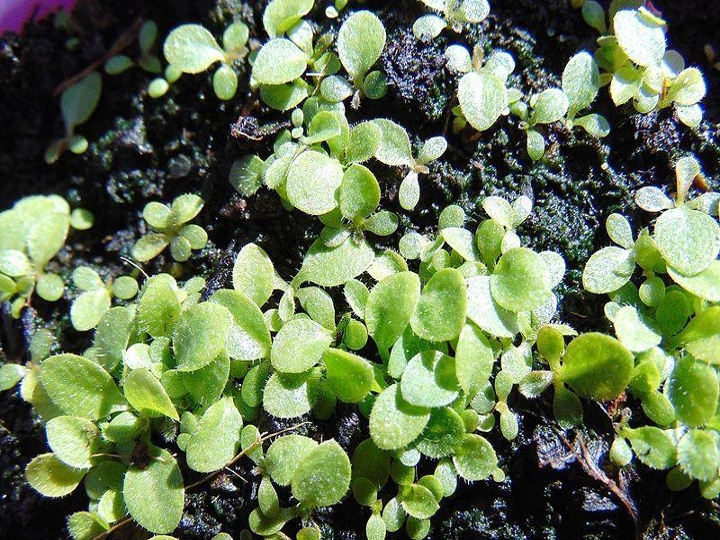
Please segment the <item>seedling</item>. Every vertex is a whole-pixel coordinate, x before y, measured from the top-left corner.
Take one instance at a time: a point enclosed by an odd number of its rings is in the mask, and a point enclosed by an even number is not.
[[[162,66],[155,52],[158,28],[154,21],[145,21],[140,28],[137,39],[139,52],[138,56],[135,61],[129,56],[125,54],[120,54],[111,58],[105,63],[104,68],[105,72],[110,75],[118,75],[137,65],[146,72],[152,74],[159,74],[162,70]]]
[[[222,48],[217,42],[211,33],[201,25],[193,24],[182,25],[171,32],[166,39],[163,49],[166,58],[170,65],[170,72],[166,74],[169,78],[168,82],[172,82],[180,73],[196,74],[204,72],[217,62],[221,63],[220,67],[216,70],[213,76],[213,88],[218,98],[222,100],[229,100],[233,98],[237,90],[238,83],[237,74],[234,67],[236,62],[243,59],[248,53],[246,46],[249,36],[249,29],[243,22],[235,22],[228,27],[223,34]],[[158,93],[163,85],[156,83],[157,88],[154,94]]]
[[[30,302],[34,292],[43,300],[54,302],[61,298],[65,289],[64,281],[59,275],[46,271],[48,264],[64,246],[71,227],[83,230],[92,227],[93,217],[88,211],[77,209],[71,212],[68,203],[60,196],[31,196],[18,201],[11,209],[0,213],[0,301],[12,301],[11,313],[17,318],[25,305]]]
[[[431,14],[425,15],[416,20],[413,26],[414,35],[419,39],[436,39],[445,28],[449,28],[458,33],[462,32],[463,26],[467,24],[474,24],[482,22],[490,14],[490,7],[487,0],[419,0],[430,8],[441,13],[443,17]]]
[[[205,203],[199,196],[188,194],[177,197],[170,206],[155,202],[148,203],[143,212],[143,217],[153,231],[138,240],[133,248],[133,257],[140,262],[146,262],[156,257],[169,246],[173,259],[178,262],[185,262],[191,257],[192,251],[204,248],[208,239],[207,234],[203,228],[197,225],[187,223],[196,217]]]
[[[102,78],[98,72],[92,72],[84,78],[68,88],[62,93],[60,105],[66,133],[64,137],[53,142],[47,150],[45,156],[45,161],[49,164],[55,163],[65,151],[69,150],[76,154],[83,154],[87,149],[89,144],[86,138],[75,133],[75,129],[89,119],[98,104],[102,89]]]

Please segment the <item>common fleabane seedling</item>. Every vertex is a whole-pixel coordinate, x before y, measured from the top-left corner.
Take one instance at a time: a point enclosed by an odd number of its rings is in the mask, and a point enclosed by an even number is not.
[[[19,317],[21,309],[30,301],[34,292],[45,301],[56,301],[63,295],[65,288],[63,280],[59,275],[46,271],[47,265],[64,246],[71,227],[82,230],[90,228],[93,223],[93,216],[85,210],[77,209],[71,212],[68,203],[61,197],[53,195],[50,196],[31,196],[20,200],[10,209],[0,213],[0,301],[12,301],[11,311],[14,317]]]
[[[193,24],[183,25],[174,29],[166,38],[163,49],[164,54],[172,69],[178,73],[198,74],[205,71],[217,62],[221,63],[220,67],[216,70],[213,76],[213,88],[217,97],[223,100],[232,99],[237,91],[238,81],[236,72],[233,66],[239,60],[243,59],[248,53],[246,46],[249,36],[249,29],[243,22],[234,22],[223,32],[222,48],[211,33],[201,25]],[[155,96],[159,93],[160,87]]]
[[[196,195],[186,194],[176,198],[170,206],[156,202],[151,202],[146,205],[143,211],[143,217],[153,231],[139,239],[133,247],[133,257],[140,262],[146,262],[154,258],[169,246],[173,259],[179,262],[187,261],[192,256],[192,251],[204,248],[208,239],[206,231],[200,226],[187,223],[196,217],[204,205],[204,201]]]
[[[102,92],[102,78],[100,74],[94,71],[73,85],[64,90],[61,96],[60,105],[66,133],[64,137],[53,142],[45,153],[45,161],[49,164],[56,162],[65,151],[69,150],[76,154],[83,154],[87,149],[89,144],[86,138],[75,133],[75,129],[89,119],[97,106]]]
[[[490,14],[490,7],[487,0],[419,0],[431,9],[441,12],[443,17],[432,14],[424,15],[417,19],[413,25],[413,33],[419,39],[436,39],[445,28],[450,28],[459,33],[465,24],[474,24],[482,22]]]

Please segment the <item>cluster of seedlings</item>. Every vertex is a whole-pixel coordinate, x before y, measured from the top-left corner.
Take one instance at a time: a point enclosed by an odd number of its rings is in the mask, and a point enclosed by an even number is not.
[[[400,226],[397,214],[382,209],[380,181],[364,162],[402,170],[399,205],[411,212],[420,202],[420,176],[448,149],[445,137],[430,137],[416,153],[404,127],[381,117],[351,125],[345,111],[386,95],[387,78],[376,66],[387,40],[381,21],[370,11],[354,11],[336,33],[315,35],[317,26],[304,18],[315,8],[313,0],[272,0],[262,20],[269,40],[250,52],[248,27],[238,20],[225,30],[221,47],[209,31],[196,24],[175,28],[165,41],[166,77],[151,82],[150,93],[159,99],[182,73],[198,74],[219,63],[211,82],[219,99],[232,100],[238,86],[238,69],[251,62],[250,85],[268,107],[288,112],[291,127],[280,132],[269,156],[248,155],[234,163],[229,182],[246,198],[265,188],[275,191],[285,207],[318,217],[324,226],[294,276],[281,276],[262,247],[250,243],[239,250],[232,273],[232,288],[208,291],[202,276],[179,282],[170,274],[104,279],[87,266],[74,269],[71,322],[78,331],[95,330],[92,345],[80,354],[54,354],[53,336],[41,330],[32,341],[30,363],[0,366],[0,390],[18,389],[45,422],[49,452],[33,458],[26,471],[28,482],[44,496],[60,497],[82,488],[90,501],[87,510],[70,515],[68,529],[75,540],[92,540],[133,521],[162,540],[179,526],[187,493],[241,459],[251,460],[259,483],[256,505],[240,538],[287,538],[288,522],[299,540],[321,539],[323,532],[313,519],[317,511],[352,496],[365,514],[367,540],[380,540],[402,528],[415,540],[427,536],[433,516],[460,481],[505,480],[505,475],[486,434],[496,427],[508,441],[518,436],[518,418],[508,404],[515,391],[532,400],[551,388],[554,419],[564,428],[582,425],[584,400],[607,402],[627,392],[640,402],[646,421],[618,411],[610,460],[622,467],[637,459],[649,467],[668,471],[667,487],[680,491],[697,481],[703,496],[714,499],[720,492],[720,433],[718,361],[720,357],[720,234],[717,192],[687,199],[702,170],[692,155],[676,162],[677,188],[672,200],[660,188],[646,187],[636,193],[638,207],[658,215],[652,226],[635,232],[626,218],[614,213],[606,222],[613,243],[589,258],[582,277],[586,291],[610,296],[604,310],[615,334],[580,333],[557,320],[554,288],[562,281],[566,266],[561,254],[523,248],[517,231],[532,212],[531,199],[485,198],[480,205],[486,218],[472,226],[460,206],[445,207],[433,236],[407,231],[393,249],[377,250],[370,234],[389,238]],[[615,104],[631,101],[641,113],[672,105],[688,127],[701,123],[702,74],[665,46],[664,22],[637,1],[613,1],[608,14],[594,1],[578,2],[588,23],[601,33],[597,52],[582,51],[569,60],[560,87],[529,96],[507,84],[516,66],[510,53],[449,46],[447,67],[459,76],[453,129],[489,130],[502,115],[517,116],[533,161],[544,156],[543,126],[561,121],[598,138],[609,134],[609,121],[589,110],[602,87],[608,85]],[[92,217],[56,196],[33,196],[0,214],[0,300],[11,302],[14,316],[36,295],[51,302],[66,294],[63,278],[48,271],[50,261],[64,247],[69,230],[91,227]],[[173,260],[183,263],[208,242],[207,232],[191,222],[203,208],[202,198],[188,193],[168,205],[151,201],[142,214],[151,229],[131,250],[139,264],[150,260],[169,247]],[[349,452],[332,439],[319,441],[297,433],[262,433],[264,415],[291,420],[331,419],[339,402],[355,405],[370,436]],[[483,20],[490,13],[486,0],[421,0],[434,11],[414,23],[417,39],[429,39]],[[62,101],[68,136],[56,148],[83,149],[73,129],[89,117],[100,91],[99,73],[66,90]],[[141,32],[139,65],[152,72],[162,71],[149,37]],[[111,74],[136,63],[127,57],[116,57],[105,68]],[[179,461],[203,478],[187,485]],[[336,18],[347,2],[336,2],[325,14]]]

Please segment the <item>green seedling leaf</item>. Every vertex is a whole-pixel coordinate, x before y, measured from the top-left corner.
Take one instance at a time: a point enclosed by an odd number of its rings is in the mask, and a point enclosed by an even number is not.
[[[611,400],[618,396],[628,385],[632,376],[634,365],[634,357],[621,342],[609,336],[598,333],[588,333],[576,337],[568,346],[563,359],[563,365],[559,375],[559,379],[569,384],[578,395],[598,401]]]
[[[300,141],[307,146],[318,144],[342,135],[342,126],[337,114],[330,111],[321,111],[313,116],[308,127],[308,137],[301,137]]]
[[[53,453],[47,453],[36,456],[26,467],[25,474],[29,484],[38,492],[47,497],[63,497],[73,492],[82,480],[88,470],[74,468],[62,462]]]
[[[467,395],[472,396],[486,384],[492,372],[495,355],[491,346],[486,337],[478,327],[471,323],[466,323],[462,329],[456,347],[456,375],[460,385]]]
[[[457,447],[453,456],[453,463],[458,474],[466,480],[471,481],[482,480],[492,475],[497,468],[497,457],[495,451],[487,440],[481,436],[474,434],[466,434],[463,439],[461,445]]]
[[[665,53],[666,46],[664,28],[653,18],[649,17],[640,10],[621,10],[616,13],[613,19],[613,24],[618,44],[631,61],[642,67],[660,64]]]
[[[75,127],[80,125],[87,121],[94,111],[99,101],[102,89],[102,76],[96,71],[94,71],[87,76],[65,90],[62,95],[60,104],[63,118],[68,135],[72,134]]]
[[[707,423],[715,413],[718,403],[719,387],[717,374],[712,367],[690,358],[680,359],[668,381],[668,396],[675,408],[677,418],[684,423],[691,427],[698,427]]]
[[[251,243],[243,247],[239,252],[233,268],[233,288],[250,298],[260,307],[266,303],[273,291],[275,270],[272,262],[264,250],[258,246]]]
[[[348,143],[346,150],[346,161],[350,163],[361,163],[367,161],[376,154],[381,143],[383,135],[382,130],[374,122],[368,121],[354,126],[350,131]]]
[[[151,233],[140,238],[133,247],[132,252],[133,258],[140,262],[146,262],[154,258],[162,252],[171,242],[171,238],[169,235],[162,233]]]
[[[685,344],[685,349],[697,359],[716,365],[720,363],[718,353],[720,350],[720,307],[714,306],[699,313],[686,327],[679,337],[680,341]]]
[[[270,446],[263,462],[263,466],[274,482],[282,486],[289,486],[292,482],[296,470],[298,466],[314,449],[318,447],[318,443],[311,438],[299,435],[292,434],[283,436],[275,440]]]
[[[169,34],[164,43],[163,51],[166,59],[173,67],[185,73],[196,74],[205,71],[214,63],[225,59],[225,53],[210,32],[201,25],[193,24],[187,24],[176,28]]]
[[[633,248],[635,241],[631,226],[627,219],[619,214],[613,213],[606,219],[606,229],[612,241],[624,248],[629,250]]]
[[[320,359],[332,342],[330,332],[314,321],[307,319],[294,319],[289,322],[278,332],[273,343],[270,356],[273,367],[277,370],[284,373],[302,373],[312,368]]]
[[[170,277],[162,274],[150,278],[145,285],[138,304],[138,324],[140,328],[154,338],[170,336],[173,329],[180,315],[181,307],[177,292],[177,286],[173,279],[166,279]],[[99,328],[104,328],[101,320]],[[118,309],[113,307],[110,312]]]
[[[310,12],[314,4],[314,0],[274,0],[268,4],[263,15],[263,25],[266,31],[271,38],[275,38],[280,36],[287,32],[303,17]]]
[[[650,212],[661,212],[674,207],[673,201],[660,189],[654,186],[648,186],[642,188],[635,193],[635,201],[638,206],[644,210]]]
[[[667,432],[653,426],[645,426],[636,429],[628,430],[624,430],[622,433],[629,441],[634,452],[643,463],[649,467],[662,470],[671,468],[676,462],[676,450],[673,440]]]
[[[261,48],[255,59],[252,71],[252,78],[260,84],[265,85],[280,85],[294,81],[303,75],[307,67],[308,56],[291,41],[286,39],[272,39]]]
[[[250,513],[248,520],[248,525],[253,533],[266,537],[271,537],[278,534],[289,520],[296,517],[296,510],[289,508],[280,508],[278,512],[273,516],[265,516],[258,507]]]
[[[286,111],[292,109],[297,106],[308,97],[310,88],[308,84],[302,79],[295,79],[291,84],[271,85],[263,85],[260,89],[260,95],[262,99],[268,106],[281,111]]]
[[[596,294],[604,294],[616,291],[629,281],[635,269],[635,262],[631,251],[615,247],[606,247],[593,254],[588,261],[583,272],[583,286],[589,292]]]
[[[717,477],[720,460],[716,439],[713,432],[697,430],[689,430],[679,441],[677,447],[678,464],[683,472],[691,478],[703,481],[710,481]]]
[[[316,379],[304,377],[300,377],[299,380],[291,379],[283,380],[275,372],[268,380],[263,392],[263,406],[268,413],[278,418],[295,418],[310,412],[318,397],[318,385]]]
[[[259,508],[263,514],[271,516],[277,514],[280,508],[277,493],[272,485],[272,483],[268,476],[263,476],[259,486],[257,495]]]
[[[297,297],[306,313],[314,320],[330,331],[334,331],[336,328],[335,322],[336,316],[334,304],[331,296],[321,288],[317,287],[305,287],[297,290]]]
[[[162,534],[174,531],[180,522],[184,507],[184,489],[182,475],[175,459],[167,450],[151,447],[149,451],[151,459],[146,468],[131,466],[124,477],[122,493],[130,516],[142,527],[156,534]]]
[[[124,388],[125,396],[132,407],[137,410],[140,414],[152,417],[164,415],[179,422],[179,416],[171,400],[160,381],[147,369],[142,368],[132,370],[125,379]]]
[[[384,451],[380,449],[373,443],[372,439],[366,439],[357,446],[353,454],[352,465],[353,477],[356,478],[360,477],[369,480],[378,489],[385,485],[389,477],[391,464],[389,455]]]
[[[500,307],[491,294],[491,285],[490,278],[486,276],[476,276],[467,280],[467,317],[481,329],[494,336],[512,338],[519,332],[517,315]]]
[[[409,136],[403,127],[393,121],[385,119],[374,119],[373,124],[379,128],[381,132],[381,140],[376,152],[375,157],[384,164],[391,166],[408,166],[413,164],[413,160],[411,146]]]
[[[490,277],[490,286],[493,298],[502,307],[512,312],[531,311],[539,308],[547,301],[551,294],[550,288],[551,284],[550,275],[546,266],[541,257],[527,248],[514,248],[504,253],[498,262],[494,272]]]
[[[27,234],[27,253],[37,269],[43,269],[47,264],[60,250],[65,244],[70,225],[69,215],[65,213],[55,213],[45,216],[30,228]]]
[[[398,500],[407,514],[418,519],[426,519],[434,515],[439,508],[438,502],[432,492],[427,488],[418,484],[411,484],[400,489],[398,496]]]
[[[428,41],[433,39],[440,35],[447,25],[446,21],[440,17],[430,14],[419,17],[413,24],[413,34],[418,40]]]
[[[39,277],[36,286],[36,293],[42,298],[47,301],[53,302],[59,300],[63,295],[65,288],[65,284],[60,276],[53,274],[44,274]],[[0,290],[2,287],[0,284]]]
[[[0,391],[6,391],[16,386],[23,378],[27,372],[27,367],[17,364],[9,363],[0,366]]]
[[[429,139],[424,143],[418,155],[417,160],[417,164],[426,164],[441,158],[447,149],[447,142],[445,138],[441,136],[437,136]]]
[[[97,326],[94,343],[97,359],[106,370],[111,371],[120,363],[127,348],[131,335],[134,330],[134,312],[131,308],[117,307],[109,310],[104,314]]]
[[[338,195],[339,207],[343,217],[352,221],[359,218],[364,219],[374,212],[380,201],[380,187],[374,174],[363,165],[353,164],[345,171]]]
[[[343,180],[343,170],[341,165],[337,160],[317,151],[305,151],[292,162],[289,169],[286,184],[287,196],[292,205],[304,212],[311,215],[320,215],[325,214],[337,207],[336,193]]]
[[[382,513],[382,518],[385,523],[388,532],[396,532],[401,528],[407,516],[405,511],[396,497],[394,497],[384,506]]]
[[[186,451],[186,457],[188,466],[195,471],[207,473],[219,470],[228,464],[234,457],[240,442],[240,433],[243,423],[242,418],[231,397],[225,397],[211,405],[200,419],[197,431],[190,437]]]
[[[467,304],[466,285],[462,274],[456,269],[448,268],[439,271],[430,279],[421,292],[415,313],[410,322],[415,333],[420,337],[429,341],[449,341],[458,337],[465,323]]]
[[[371,232],[379,236],[388,236],[394,233],[397,229],[399,224],[399,220],[396,214],[386,211],[381,211],[375,213],[366,219],[364,223],[364,227],[366,231]],[[408,270],[405,263],[397,265],[402,271]],[[396,254],[395,252],[387,250],[385,254]]]
[[[388,350],[403,333],[416,310],[420,296],[420,281],[417,275],[411,272],[401,272],[380,281],[371,291],[367,300],[364,312],[368,332],[373,338],[381,350]]]
[[[548,89],[539,94],[533,108],[533,113],[529,121],[533,124],[547,124],[558,121],[564,117],[568,110],[569,106],[569,99],[561,89]]]
[[[348,456],[335,440],[331,439],[320,444],[311,450],[299,461],[291,482],[293,496],[307,507],[331,506],[340,502],[350,487],[351,475],[351,465]]]
[[[714,218],[705,213],[681,207],[665,211],[656,221],[654,236],[655,241],[660,252],[669,265],[682,274],[689,276],[693,276],[708,268],[717,257],[720,252],[720,228]]]
[[[41,365],[39,376],[41,384],[51,401],[63,410],[67,415],[82,417],[91,420],[97,420],[123,408],[125,404],[125,400],[109,373],[99,366],[91,361],[79,356],[71,354],[62,354],[47,359]]]
[[[537,131],[533,129],[529,129],[526,133],[527,136],[526,147],[528,154],[533,161],[539,161],[545,156],[546,143],[544,137]]]
[[[245,47],[249,38],[249,28],[244,22],[235,22],[229,25],[223,33],[222,42],[223,40],[223,47],[226,52],[233,52],[242,51]]]
[[[428,409],[411,406],[401,398],[398,384],[393,384],[383,391],[377,398],[370,413],[369,426],[373,442],[381,449],[390,450],[399,449],[413,442],[422,432],[429,421],[430,415]]]
[[[336,247],[327,247],[321,239],[315,241],[311,246],[304,260],[303,265],[295,280],[299,281],[306,280],[325,287],[333,287],[341,285],[356,277],[369,268],[375,257],[374,251],[364,239],[358,242],[353,237],[348,237],[343,243]]]
[[[459,83],[458,98],[463,116],[477,131],[484,131],[490,128],[498,119],[508,105],[508,95],[504,82],[494,74],[486,72],[470,72],[463,76]]]
[[[422,434],[416,442],[416,448],[423,454],[432,458],[439,458],[451,455],[454,451],[463,441],[463,437],[465,433],[465,425],[461,416],[450,407],[436,408],[432,411],[430,419],[425,429]]]
[[[255,194],[262,186],[262,174],[264,170],[265,163],[258,156],[252,155],[247,155],[233,162],[229,175],[229,180],[232,186],[244,197],[249,197]]]
[[[589,135],[595,138],[602,138],[607,137],[610,133],[611,127],[606,118],[598,114],[589,114],[584,116],[575,118],[573,121],[574,125],[582,127]]]
[[[215,402],[221,395],[229,378],[231,363],[227,353],[221,352],[211,363],[200,369],[189,372],[178,372],[180,380],[187,393],[192,397],[197,405],[201,407],[205,407]]]
[[[97,326],[103,315],[111,308],[111,295],[109,290],[103,289],[89,291],[82,294],[73,302],[70,312],[72,324],[77,331],[88,331]]]
[[[320,86],[321,95],[328,101],[332,103],[339,103],[353,95],[353,85],[343,77],[338,75],[332,75],[323,79]]]
[[[88,469],[92,467],[91,459],[93,452],[93,445],[97,439],[99,432],[95,424],[83,418],[68,416],[62,416],[51,419],[46,425],[46,432],[49,446],[53,450],[55,457],[67,465],[79,469]]]
[[[574,116],[577,112],[587,108],[593,103],[599,91],[600,86],[599,81],[599,69],[592,55],[585,51],[582,51],[571,58],[564,70],[562,78],[562,88],[569,101],[570,115]]]
[[[238,79],[236,73],[231,66],[223,64],[215,72],[213,76],[213,88],[217,97],[222,100],[227,101],[233,98],[237,92],[238,84]]]
[[[90,540],[107,531],[109,525],[96,514],[88,512],[75,512],[69,516],[67,526],[71,537],[75,540]]]
[[[179,371],[195,371],[208,365],[224,350],[233,325],[233,316],[225,307],[214,303],[203,303],[192,306],[182,314],[172,334],[173,348]]]
[[[624,306],[614,316],[613,322],[618,339],[632,352],[639,353],[650,349],[660,344],[662,340],[662,336],[644,320],[640,316],[635,308],[631,306]]]
[[[420,189],[417,172],[411,170],[408,173],[400,184],[398,192],[398,199],[402,208],[411,211],[417,206],[420,196]]]
[[[669,102],[674,102],[681,106],[691,106],[696,104],[705,97],[707,90],[706,84],[701,71],[696,68],[687,68],[678,74],[671,87],[665,99]]]
[[[445,355],[438,351],[429,350],[419,353],[410,360],[404,371],[400,385],[402,398],[410,404],[415,406],[428,408],[446,406],[457,398],[459,387],[455,371],[455,361],[452,357]]]
[[[352,14],[342,25],[338,33],[337,43],[338,57],[347,71],[354,80],[366,74],[379,58],[385,45],[386,35],[385,29],[381,21],[372,13],[368,11],[359,11]]]
[[[365,398],[375,382],[373,367],[369,362],[358,356],[338,349],[330,348],[324,352],[322,359],[325,366],[328,383],[335,396],[342,401],[355,404]]]
[[[219,290],[210,297],[209,301],[222,305],[232,314],[233,320],[226,344],[227,353],[232,359],[250,361],[266,358],[270,355],[271,343],[270,332],[258,305],[242,293],[235,290]]]

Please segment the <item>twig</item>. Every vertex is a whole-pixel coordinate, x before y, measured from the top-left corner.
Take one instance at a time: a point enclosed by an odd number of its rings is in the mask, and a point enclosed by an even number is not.
[[[84,78],[94,71],[108,60],[121,52],[129,46],[136,40],[143,22],[142,18],[137,18],[127,30],[120,35],[105,54],[94,61],[81,71],[67,79],[57,86],[53,92],[54,97],[58,96],[66,89]]]
[[[608,477],[603,471],[599,469],[591,457],[589,452],[581,435],[577,435],[577,442],[578,440],[583,455],[579,455],[574,446],[567,439],[563,434],[556,430],[555,431],[557,435],[563,443],[573,454],[584,472],[597,481],[618,498],[632,519],[635,531],[636,538],[639,538],[639,525],[637,515],[637,510],[632,502],[613,480]]]
[[[188,491],[218,476],[221,472],[234,464],[243,457],[266,441],[271,438],[294,430],[309,423],[307,421],[273,433],[263,435],[249,446],[244,449],[221,469],[212,473],[201,479],[185,487],[185,490]]]

